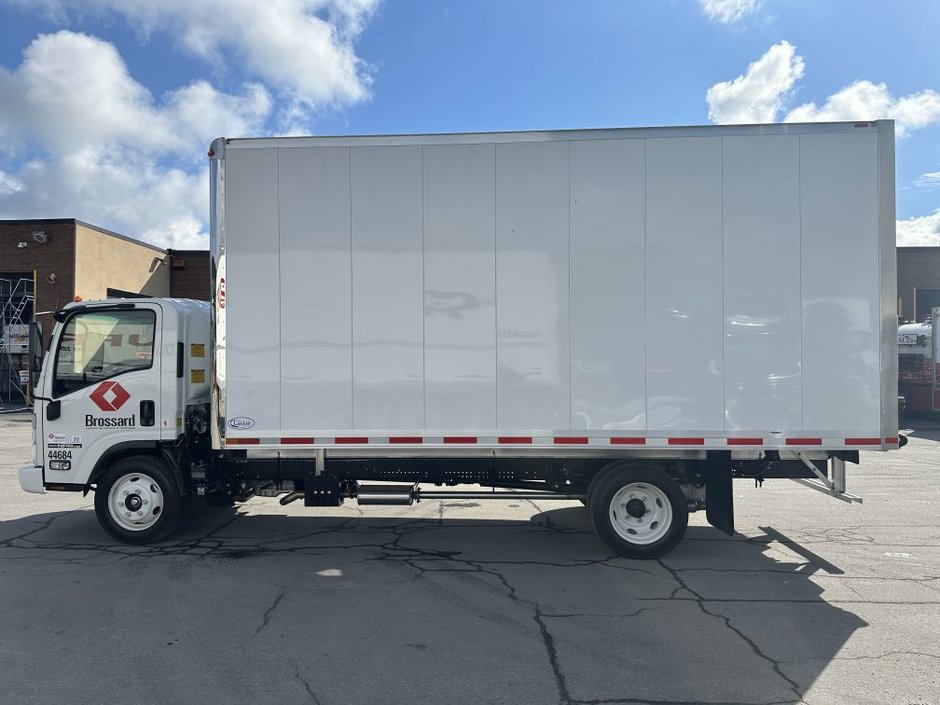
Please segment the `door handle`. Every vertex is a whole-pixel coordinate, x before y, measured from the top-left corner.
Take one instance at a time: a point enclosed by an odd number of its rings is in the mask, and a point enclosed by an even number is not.
[[[140,403],[140,420],[141,426],[155,426],[155,402],[152,400],[142,400]]]
[[[58,399],[54,401],[48,401],[46,408],[46,414],[47,420],[52,421],[58,419],[61,414],[61,403]]]

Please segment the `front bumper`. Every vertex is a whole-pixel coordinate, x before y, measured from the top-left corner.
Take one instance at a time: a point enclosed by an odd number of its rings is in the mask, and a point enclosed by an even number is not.
[[[18,468],[18,475],[21,488],[27,492],[44,494],[45,490],[43,483],[43,467],[32,464]]]

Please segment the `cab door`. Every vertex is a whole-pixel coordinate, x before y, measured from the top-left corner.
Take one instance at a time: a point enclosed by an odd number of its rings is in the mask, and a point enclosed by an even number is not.
[[[49,399],[44,406],[42,429],[42,454],[46,483],[85,484],[99,459],[117,444],[151,446],[159,440],[161,361],[161,309],[154,303],[89,305],[67,310],[54,348],[51,352],[52,368],[45,381]]]

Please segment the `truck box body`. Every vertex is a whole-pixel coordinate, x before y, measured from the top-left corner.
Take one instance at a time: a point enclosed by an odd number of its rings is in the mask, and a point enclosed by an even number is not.
[[[410,136],[234,139],[214,142],[212,238],[215,290],[214,448],[401,450],[423,454],[508,450],[546,455],[574,451],[615,452],[629,449],[835,449],[897,446],[897,377],[893,123],[879,122]]]

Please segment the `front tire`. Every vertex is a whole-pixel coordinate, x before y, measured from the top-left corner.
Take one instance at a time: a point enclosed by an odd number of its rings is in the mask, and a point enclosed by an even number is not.
[[[102,528],[112,537],[124,543],[141,544],[159,541],[171,533],[176,526],[182,499],[169,469],[162,460],[147,456],[135,456],[118,461],[99,477],[95,493],[95,511]]]
[[[682,539],[688,524],[688,507],[682,491],[677,482],[663,471],[648,465],[623,465],[611,469],[598,476],[590,491],[588,505],[595,528],[604,542],[621,556],[638,559],[654,559],[666,554]]]

